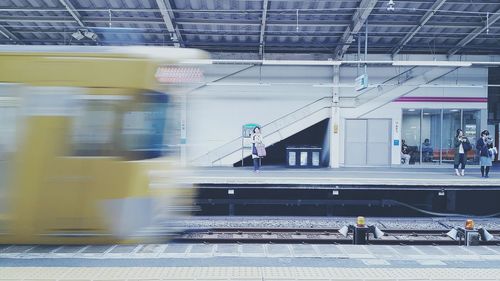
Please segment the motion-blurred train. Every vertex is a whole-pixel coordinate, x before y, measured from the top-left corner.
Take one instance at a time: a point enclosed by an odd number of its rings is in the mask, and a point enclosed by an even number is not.
[[[165,152],[166,145],[176,143],[171,129],[174,111],[170,110],[172,97],[167,86],[158,84],[158,75],[173,83],[187,81],[178,65],[179,61],[206,58],[206,54],[198,50],[173,48],[117,47],[8,46],[0,47],[0,243],[46,243],[59,244],[135,242],[150,238],[150,233],[144,230],[191,204],[192,189],[175,185],[170,172],[175,162]]]

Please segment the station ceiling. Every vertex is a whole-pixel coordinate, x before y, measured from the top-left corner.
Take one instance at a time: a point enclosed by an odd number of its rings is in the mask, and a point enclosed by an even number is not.
[[[347,53],[357,53],[360,46],[363,53],[366,29],[368,34],[367,52],[381,54],[500,54],[500,0],[420,0],[416,1],[400,0],[203,0],[0,0],[0,44],[55,45],[139,45],[174,46],[200,48],[211,52],[254,53],[326,53],[338,58]],[[78,39],[72,36],[76,32],[83,34],[86,30],[90,36]],[[90,39],[93,32],[98,36],[94,40]]]

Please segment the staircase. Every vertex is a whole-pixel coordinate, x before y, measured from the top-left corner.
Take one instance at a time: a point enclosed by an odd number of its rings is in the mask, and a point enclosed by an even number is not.
[[[456,70],[458,67],[414,67],[405,72],[404,76],[399,75],[386,81],[379,87],[373,88],[363,93],[356,97],[354,109],[343,111],[342,118],[360,118],[369,113],[419,88],[418,85],[422,85],[430,83]]]
[[[330,117],[331,97],[323,97],[292,112],[281,117],[262,126],[262,130],[266,146],[272,145],[297,133],[325,119]],[[242,149],[243,138],[241,136],[230,141],[191,161],[191,164],[197,166],[231,166],[242,159],[251,155],[251,148],[246,148]]]
[[[341,99],[342,114],[342,118],[360,118],[369,113],[417,89],[421,85],[430,83],[456,70],[458,67],[413,67],[383,82],[380,86],[364,91],[351,102],[345,99]],[[331,97],[323,97],[273,121],[263,126],[264,141],[267,146],[274,144],[295,134],[325,119],[330,117]],[[242,148],[244,139],[240,136],[224,144],[189,162],[196,166],[230,166],[246,157],[251,156],[251,148]]]

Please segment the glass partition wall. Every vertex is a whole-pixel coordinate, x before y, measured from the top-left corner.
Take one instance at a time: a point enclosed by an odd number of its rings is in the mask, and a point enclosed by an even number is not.
[[[410,164],[430,164],[453,163],[454,157],[454,147],[453,143],[457,128],[461,128],[472,144],[473,148],[467,155],[467,164],[477,164],[478,160],[474,149],[476,140],[479,138],[480,128],[480,110],[472,109],[404,109],[402,123],[401,140],[406,142],[410,156]]]

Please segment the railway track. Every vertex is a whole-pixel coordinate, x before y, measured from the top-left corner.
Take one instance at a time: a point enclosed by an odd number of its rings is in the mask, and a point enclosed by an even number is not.
[[[290,228],[214,228],[212,229],[189,230],[177,236],[174,241],[180,243],[288,243],[329,244],[333,243],[342,244],[352,244],[352,233],[345,237],[340,234],[337,229],[331,228],[318,229]],[[382,238],[376,239],[370,234],[368,243],[382,245],[458,245],[459,242],[452,239],[446,235],[447,230],[437,230],[419,229],[413,230],[385,229]],[[481,245],[500,245],[500,230],[489,231],[494,237],[493,241],[481,242]]]

